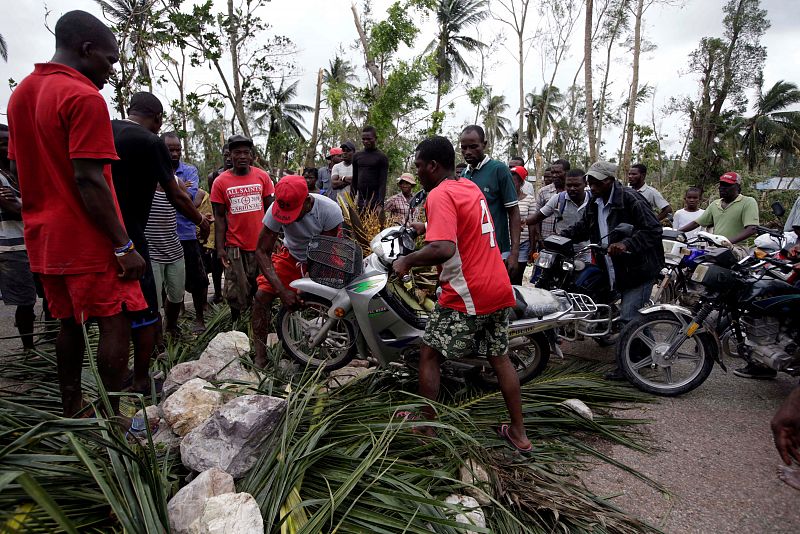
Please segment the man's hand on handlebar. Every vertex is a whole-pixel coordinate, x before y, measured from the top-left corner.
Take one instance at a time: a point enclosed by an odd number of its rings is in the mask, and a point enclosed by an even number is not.
[[[424,235],[426,231],[426,227],[425,223],[419,222],[412,222],[407,224],[407,226],[412,229],[413,229],[417,236],[419,236]]]
[[[409,273],[410,269],[408,263],[407,256],[402,256],[396,259],[392,265],[393,270],[399,278],[402,278]]]
[[[613,256],[622,255],[628,252],[627,248],[624,243],[618,242],[619,243],[614,243],[608,246],[607,251],[608,255]]]

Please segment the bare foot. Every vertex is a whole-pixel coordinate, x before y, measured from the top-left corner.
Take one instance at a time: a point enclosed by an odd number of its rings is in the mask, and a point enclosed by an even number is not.
[[[800,467],[795,468],[781,464],[778,468],[778,475],[781,480],[790,486],[800,491]]]

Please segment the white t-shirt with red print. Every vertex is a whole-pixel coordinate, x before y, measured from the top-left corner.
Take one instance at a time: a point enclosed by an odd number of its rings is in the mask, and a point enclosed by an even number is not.
[[[486,200],[480,189],[467,178],[445,179],[429,193],[426,203],[427,226],[425,238],[427,242],[450,241],[456,244],[456,253],[439,268],[439,278],[442,291],[438,301],[439,305],[472,315],[486,315],[501,309],[515,306],[515,299],[509,277],[498,246],[493,223]]]

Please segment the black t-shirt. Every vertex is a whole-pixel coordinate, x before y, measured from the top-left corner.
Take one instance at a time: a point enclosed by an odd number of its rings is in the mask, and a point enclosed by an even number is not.
[[[351,187],[352,192],[357,195],[359,208],[363,207],[368,203],[370,207],[383,206],[385,197],[389,163],[387,156],[381,151],[376,149],[356,153],[353,157],[353,177]]]
[[[112,163],[112,176],[117,197],[127,232],[137,249],[147,251],[145,232],[157,183],[161,184],[164,189],[175,179],[170,155],[165,144],[159,137],[140,125],[126,120],[111,120],[116,150],[120,159]]]

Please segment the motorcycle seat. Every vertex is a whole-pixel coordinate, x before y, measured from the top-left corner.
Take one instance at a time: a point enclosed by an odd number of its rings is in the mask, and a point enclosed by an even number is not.
[[[551,292],[540,288],[533,287],[513,286],[516,302],[514,310],[517,319],[540,317],[557,312],[561,309],[561,303]]]

